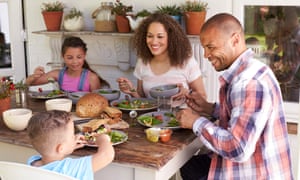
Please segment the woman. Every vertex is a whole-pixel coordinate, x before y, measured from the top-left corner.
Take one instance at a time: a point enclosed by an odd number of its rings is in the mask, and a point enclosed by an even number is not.
[[[134,97],[150,97],[149,91],[151,87],[168,84],[177,84],[181,89],[180,93],[175,96],[177,97],[182,96],[190,89],[199,93],[204,97],[206,97],[206,95],[201,75],[200,66],[192,55],[192,49],[189,40],[179,24],[172,18],[168,15],[164,14],[154,13],[142,22],[141,23],[136,31],[134,38],[134,46],[137,52],[138,60],[134,72],[135,77],[138,79],[137,84],[137,88],[134,87],[131,81],[123,77],[117,79],[121,91]]]
[[[40,66],[35,69],[33,74],[29,76],[26,80],[26,84],[31,85],[38,85],[45,84],[49,82],[56,81],[59,83],[60,89],[66,91],[70,92],[83,91],[92,91],[98,89],[102,86],[109,86],[109,84],[99,76],[98,76],[96,72],[91,69],[86,61],[86,56],[87,50],[86,43],[82,42],[84,41],[78,37],[67,37],[64,41],[62,47],[61,53],[64,60],[65,67],[61,70],[56,69],[49,72],[45,74],[44,68]]]

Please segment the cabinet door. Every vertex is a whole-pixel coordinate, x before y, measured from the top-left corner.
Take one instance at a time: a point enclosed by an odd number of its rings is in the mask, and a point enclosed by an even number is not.
[[[22,5],[22,1],[16,0],[18,1],[6,0],[0,0],[0,31],[2,35],[2,42],[0,56],[0,76],[13,76],[17,81],[21,80],[25,77],[26,69],[25,64],[24,41],[24,36],[23,23],[22,21],[23,17]]]

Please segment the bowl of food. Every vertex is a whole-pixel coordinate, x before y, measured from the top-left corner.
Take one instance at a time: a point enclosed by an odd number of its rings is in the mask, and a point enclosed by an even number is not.
[[[6,126],[12,130],[16,131],[20,131],[24,130],[27,126],[30,119],[32,115],[32,110],[25,108],[17,108],[13,109],[10,109],[3,112],[3,119]]]
[[[152,87],[149,92],[150,94],[153,98],[162,97],[168,98],[178,93],[179,91],[179,89],[177,85],[175,84],[166,84],[168,85],[163,85]]]
[[[57,99],[52,99],[45,101],[46,110],[48,111],[53,110],[60,110],[70,112],[72,108],[72,101],[71,99],[63,98],[55,98]]]
[[[109,101],[113,101],[114,100],[119,99],[120,95],[120,90],[116,89],[99,89],[95,90],[92,92],[97,93],[104,97]]]
[[[77,91],[79,92],[72,92],[67,94],[68,98],[71,99],[73,104],[76,104],[81,97],[90,92],[81,91]]]

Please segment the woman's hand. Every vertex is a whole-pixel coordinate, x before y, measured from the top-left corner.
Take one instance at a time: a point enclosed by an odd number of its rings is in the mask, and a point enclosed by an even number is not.
[[[136,92],[136,90],[133,85],[131,81],[126,78],[122,77],[121,77],[117,79],[117,81],[119,85],[119,89],[124,93],[129,94],[133,94],[131,93]]]
[[[189,90],[183,87],[184,86],[180,83],[181,84],[177,84],[177,86],[179,89],[179,91],[176,95],[172,96],[172,99],[175,100],[185,99],[186,94],[190,93],[189,92]]]

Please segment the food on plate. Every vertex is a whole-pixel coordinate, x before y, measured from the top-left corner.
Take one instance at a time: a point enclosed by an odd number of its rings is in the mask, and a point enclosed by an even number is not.
[[[125,109],[142,109],[151,108],[155,106],[155,105],[152,101],[144,99],[139,99],[129,100],[123,99],[125,100],[122,100],[118,102],[114,102],[113,105],[113,106]]]
[[[64,94],[64,92],[60,90],[53,90],[48,94],[45,96],[50,97],[54,97],[55,96]]]
[[[85,132],[84,135],[85,139],[88,143],[90,145],[95,145],[96,137],[97,135],[102,134],[104,133],[109,135],[112,143],[115,144],[123,141],[128,137],[119,131],[110,130],[110,129],[103,125],[102,124],[99,128],[94,131],[90,132]]]
[[[96,130],[102,125],[107,124],[110,119],[93,119],[88,122],[84,124],[83,123],[82,130],[80,131],[85,132],[91,132]]]
[[[110,121],[108,121],[108,124],[113,124],[117,123],[121,120],[122,116],[122,111],[119,110],[119,109],[112,107],[106,106],[108,107],[105,107],[103,111],[110,117]]]
[[[89,117],[91,118],[100,116],[100,115],[107,106],[108,108],[108,100],[102,96],[96,93],[87,93],[79,99],[76,105],[76,115],[80,117]]]
[[[165,116],[169,117],[170,119],[168,123],[168,126],[172,127],[176,127],[180,125],[174,114],[170,112],[165,112],[164,115]]]
[[[163,119],[162,121],[161,117],[157,116],[145,115],[146,116],[142,116],[138,117],[138,121],[139,120],[147,126],[151,126],[161,124],[163,123]]]
[[[110,94],[117,93],[120,91],[116,90],[112,90],[100,89],[98,92],[101,94]]]
[[[149,127],[159,127],[164,128],[162,127],[168,128],[175,129],[180,127],[179,121],[176,119],[175,114],[171,112],[160,111],[158,112],[154,112],[146,113],[141,115],[137,118],[139,123],[142,125]]]

